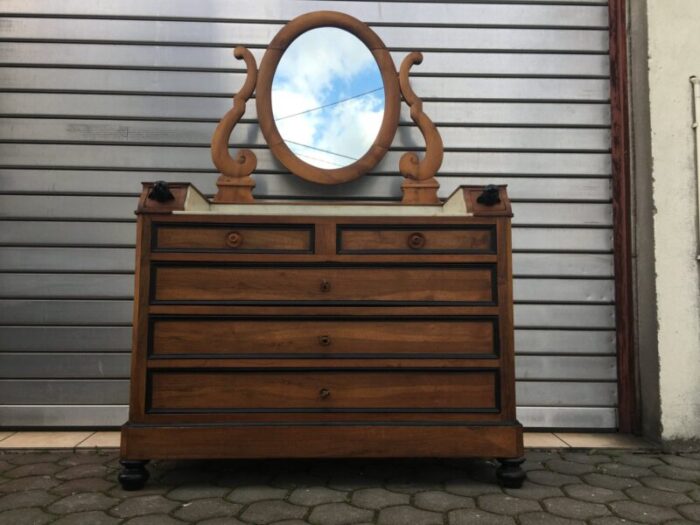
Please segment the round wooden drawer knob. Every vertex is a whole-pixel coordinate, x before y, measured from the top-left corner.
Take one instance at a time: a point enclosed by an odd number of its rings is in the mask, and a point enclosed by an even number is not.
[[[324,388],[323,388],[319,391],[319,395],[321,399],[327,399],[329,396],[330,398],[331,393],[328,389]]]
[[[329,292],[331,289],[331,284],[328,280],[324,279],[322,279],[320,284],[320,288],[321,292]]]
[[[331,344],[331,340],[330,336],[326,335],[321,335],[323,336],[319,336],[318,341],[319,339],[319,344],[322,346],[328,346]]]
[[[229,247],[234,248],[239,248],[243,241],[243,237],[241,233],[235,231],[228,233],[226,239],[226,243]]]
[[[407,243],[411,249],[420,249],[424,247],[426,241],[424,236],[422,233],[416,232],[409,235]]]

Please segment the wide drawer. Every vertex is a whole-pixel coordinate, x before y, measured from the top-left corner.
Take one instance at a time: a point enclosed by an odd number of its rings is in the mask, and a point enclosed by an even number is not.
[[[150,412],[203,411],[305,411],[331,412],[338,411],[419,412],[446,411],[450,412],[493,411],[497,410],[497,370],[449,370],[420,369],[407,371],[379,370],[336,369],[307,371],[299,370],[273,371],[243,370],[213,371],[207,370],[187,371],[167,370],[150,372]]]
[[[440,226],[408,225],[337,225],[336,246],[338,254],[496,254],[496,233],[494,225],[446,225]]]
[[[314,253],[314,225],[282,225],[228,224],[223,225],[171,224],[161,224],[155,223],[152,236],[152,249],[156,252],[182,251],[187,252],[224,252],[247,253]]]
[[[286,317],[282,318],[185,318],[151,318],[151,337],[149,354],[156,356],[197,357],[210,356],[223,357],[344,357],[403,357],[462,357],[469,358],[496,357],[498,353],[498,322],[496,317],[389,318],[364,318],[341,317],[324,319],[303,317]]]
[[[328,266],[302,267],[235,265],[160,265],[154,266],[152,300],[156,303],[179,302],[237,303],[244,302],[273,303],[285,302],[364,303],[408,303],[495,304],[495,265],[435,265],[431,266],[385,265],[377,267],[342,267]]]

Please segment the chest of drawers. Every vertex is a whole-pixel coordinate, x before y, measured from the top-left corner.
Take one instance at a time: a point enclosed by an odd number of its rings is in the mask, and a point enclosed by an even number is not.
[[[510,230],[510,206],[504,187],[498,189],[500,201],[490,206],[478,202],[482,187],[460,187],[444,204],[427,206],[302,203],[212,204],[186,183],[169,187],[174,199],[163,203],[150,198],[151,185],[145,185],[138,211],[138,242],[129,422],[122,427],[122,486],[137,489],[146,481],[145,461],[157,458],[389,457],[495,457],[501,459],[500,482],[513,487],[521,483],[522,428],[515,418]]]

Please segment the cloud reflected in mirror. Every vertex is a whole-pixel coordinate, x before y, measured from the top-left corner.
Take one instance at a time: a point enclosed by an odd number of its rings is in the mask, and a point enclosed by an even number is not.
[[[274,119],[280,134],[287,145],[301,160],[319,168],[334,169],[349,165],[364,155],[372,145],[380,129],[384,112],[384,90],[380,71],[370,50],[355,35],[337,28],[325,27],[310,30],[294,40],[281,57],[273,79],[271,96]]]

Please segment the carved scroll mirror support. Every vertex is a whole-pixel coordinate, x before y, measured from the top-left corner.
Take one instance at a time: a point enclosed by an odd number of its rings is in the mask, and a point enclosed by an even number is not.
[[[337,184],[356,179],[373,169],[385,156],[395,136],[398,124],[401,95],[409,107],[411,118],[420,130],[427,147],[422,159],[414,152],[405,153],[399,160],[399,170],[405,179],[402,185],[403,197],[402,202],[406,204],[436,204],[440,202],[437,196],[439,185],[435,177],[443,159],[443,144],[435,125],[423,111],[422,102],[410,86],[409,71],[413,65],[422,63],[422,55],[417,52],[410,53],[403,61],[398,74],[390,54],[379,37],[365,24],[346,14],[329,11],[321,11],[306,14],[296,18],[283,27],[270,43],[258,70],[255,59],[247,49],[239,46],[234,49],[234,57],[246,62],[246,79],[242,88],[233,98],[233,106],[222,118],[213,135],[211,145],[212,161],[221,174],[217,182],[218,191],[213,201],[223,203],[249,203],[254,201],[252,190],[255,184],[251,176],[257,165],[257,158],[251,150],[242,149],[232,156],[228,145],[232,131],[244,114],[247,100],[255,93],[258,117],[261,131],[273,155],[292,173],[306,180],[323,184]],[[280,61],[297,38],[311,30],[321,28],[337,28],[355,36],[366,48],[364,53],[371,52],[370,61],[375,62],[383,87],[374,90],[384,92],[381,120],[372,143],[362,152],[352,156],[342,155],[351,161],[326,167],[313,162],[313,157],[291,149],[297,143],[281,135],[272,107],[272,86]],[[316,157],[325,150],[315,146],[300,144],[313,149]],[[339,101],[351,100],[354,96]]]

